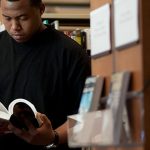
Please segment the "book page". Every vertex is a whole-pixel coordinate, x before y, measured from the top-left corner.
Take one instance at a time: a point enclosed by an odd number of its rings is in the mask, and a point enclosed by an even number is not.
[[[3,112],[7,113],[8,115],[8,111],[4,105],[0,102],[0,111]]]
[[[10,115],[8,111],[2,103],[0,101],[0,136],[2,134],[6,134],[4,133],[8,132],[8,127],[7,129],[8,123],[8,121],[10,117]]]
[[[11,102],[8,108],[9,113],[12,114],[13,114],[13,109],[16,104],[20,102],[27,104],[32,110],[35,116],[37,112],[37,111],[35,107],[32,103],[27,100],[23,99],[19,98],[21,99],[16,99]]]
[[[0,101],[0,118],[2,119],[9,120],[10,116],[9,112],[8,111],[2,103]]]

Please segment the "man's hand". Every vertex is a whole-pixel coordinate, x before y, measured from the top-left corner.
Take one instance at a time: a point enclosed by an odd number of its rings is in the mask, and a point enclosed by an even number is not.
[[[11,131],[9,130],[8,127],[9,122],[7,120],[1,119],[0,120],[0,135],[5,134],[9,132]]]
[[[46,115],[39,113],[38,112],[36,117],[38,121],[39,123],[40,121],[40,126],[39,128],[35,128],[31,123],[31,122],[28,121],[30,120],[25,120],[25,123],[29,130],[25,130],[17,128],[10,123],[8,126],[9,130],[10,130],[16,135],[27,142],[34,145],[47,145],[51,143],[54,139],[54,134],[50,120],[46,117]]]

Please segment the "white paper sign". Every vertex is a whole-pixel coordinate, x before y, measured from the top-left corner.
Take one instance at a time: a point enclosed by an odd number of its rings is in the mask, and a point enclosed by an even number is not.
[[[105,5],[95,10],[91,11],[90,15],[90,19],[91,35],[91,56],[102,53],[109,51],[111,49],[110,38],[110,6],[109,4],[105,4]]]
[[[114,21],[115,39],[115,47],[119,47],[124,45],[127,44],[137,41],[139,39],[138,22],[138,0],[114,0]]]

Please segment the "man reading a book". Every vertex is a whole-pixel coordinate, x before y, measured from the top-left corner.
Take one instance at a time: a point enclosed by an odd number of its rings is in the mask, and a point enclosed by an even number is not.
[[[63,150],[69,149],[67,145],[67,116],[73,114],[77,113],[84,84],[86,77],[90,75],[90,60],[88,55],[82,50],[81,46],[64,34],[63,33],[43,24],[41,16],[44,12],[45,7],[41,0],[0,0],[2,17],[2,21],[6,30],[0,33],[0,101],[7,107],[13,99],[21,98],[26,99],[35,105],[39,113],[37,114],[36,118],[40,123],[38,127],[34,126],[30,120],[23,115],[23,121],[26,127],[15,126],[15,124],[10,121],[8,127],[10,132],[4,132],[4,134],[0,134],[0,150],[8,150],[12,149],[17,150],[39,150],[51,148]],[[16,119],[20,122],[17,117]]]

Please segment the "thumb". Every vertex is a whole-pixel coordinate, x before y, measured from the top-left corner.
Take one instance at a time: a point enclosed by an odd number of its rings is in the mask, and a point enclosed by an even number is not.
[[[38,112],[36,115],[36,119],[38,120],[40,126],[43,125],[45,125],[49,127],[50,125],[51,127],[51,122],[50,121],[46,115]]]

